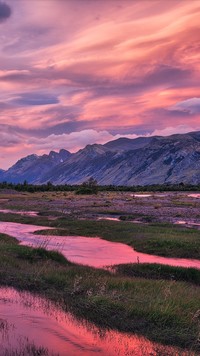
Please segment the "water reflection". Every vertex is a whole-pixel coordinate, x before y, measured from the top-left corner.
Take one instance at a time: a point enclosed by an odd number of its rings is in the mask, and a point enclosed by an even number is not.
[[[37,247],[45,247],[46,249],[59,251],[68,259],[73,262],[91,266],[94,267],[101,267],[125,263],[156,263],[165,264],[173,266],[191,267],[200,269],[200,261],[198,260],[191,259],[171,258],[156,256],[138,252],[129,246],[122,243],[110,242],[97,237],[95,238],[91,238],[80,236],[61,236],[39,235],[34,235],[33,231],[38,231],[42,229],[50,229],[47,227],[43,227],[34,225],[22,224],[10,222],[0,222],[0,232],[17,238],[22,244]]]
[[[140,224],[142,223],[143,225],[147,223],[144,222],[139,220],[123,220],[123,218],[109,216],[107,215],[102,215],[102,216],[97,218],[97,220],[103,220],[112,221],[116,221],[120,222],[125,221],[130,222],[128,223]]]
[[[34,211],[20,211],[8,209],[0,209],[0,213],[3,213],[8,214],[8,213],[21,215],[24,216],[28,216],[33,217],[38,216],[38,212]]]
[[[118,217],[104,216],[100,216],[102,217],[98,217],[97,220],[101,220],[116,221],[121,221]]]
[[[181,351],[177,349],[168,347],[163,347],[159,344],[153,343],[144,338],[112,331],[106,331],[98,328],[90,323],[76,320],[71,314],[63,312],[60,307],[45,299],[38,297],[26,292],[20,292],[11,288],[0,288],[0,333],[1,355],[31,355],[90,356],[94,355],[105,356],[115,356],[119,355],[127,356],[129,355],[142,356],[170,355],[175,356],[181,355],[188,356],[193,354]]]
[[[193,226],[191,227],[196,226],[200,226],[200,223],[191,221],[179,220],[175,222],[175,224],[180,225],[188,225],[189,227]]]
[[[148,197],[156,198],[154,197],[158,198],[162,198],[170,196],[169,195],[169,193],[157,193],[147,194],[143,194],[139,193],[141,194],[131,194],[130,196],[134,198],[150,198]]]
[[[188,194],[188,197],[196,198],[200,198],[200,193],[194,193],[192,194]]]
[[[137,198],[147,198],[152,196],[152,194],[133,194],[130,196]]]

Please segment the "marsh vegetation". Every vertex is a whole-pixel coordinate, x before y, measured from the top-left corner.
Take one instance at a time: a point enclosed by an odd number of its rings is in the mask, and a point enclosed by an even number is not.
[[[200,271],[196,269],[146,264],[132,264],[116,266],[113,271],[98,269],[72,263],[57,252],[48,251],[42,247],[36,249],[20,245],[17,240],[5,234],[0,234],[0,284],[38,293],[55,302],[59,303],[63,310],[72,312],[78,318],[83,318],[104,329],[113,329],[145,336],[149,339],[167,345],[173,345],[181,348],[180,355],[184,354],[183,348],[189,353],[198,354],[200,346],[199,339],[200,321],[199,317],[200,303]],[[42,193],[2,194],[1,208],[28,211],[39,211],[38,216],[28,216],[1,212],[0,217],[2,221],[11,221],[36,225],[54,228],[47,233],[66,236],[73,235],[93,237],[97,236],[110,241],[125,243],[139,251],[163,256],[193,258],[198,260],[200,255],[199,234],[198,229],[173,225],[177,210],[181,209],[183,219],[193,218],[197,222],[200,201],[185,195],[181,198],[177,193],[166,197],[138,198],[133,198],[124,193],[119,196],[115,193],[106,193],[93,197],[78,196],[71,192],[67,193]],[[96,221],[102,210],[109,215],[109,211],[121,212],[125,215],[136,214],[140,216],[145,214],[156,217],[159,209],[159,218],[157,222],[135,224],[127,221]],[[185,205],[186,201],[192,204],[191,213]],[[177,206],[177,198],[185,204]],[[156,205],[160,204],[158,209],[154,209]]]

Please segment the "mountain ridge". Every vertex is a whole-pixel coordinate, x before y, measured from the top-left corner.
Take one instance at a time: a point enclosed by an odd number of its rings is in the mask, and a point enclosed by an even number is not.
[[[182,182],[185,183],[196,184],[200,182],[200,130],[183,134],[176,134],[168,136],[157,136],[139,137],[134,139],[130,139],[125,137],[110,141],[103,145],[99,144],[88,145],[75,153],[71,153],[67,150],[63,149],[58,152],[52,151],[47,155],[40,156],[34,155],[30,155],[21,159],[6,171],[0,171],[0,181],[6,181],[14,183],[22,183],[25,179],[28,183],[39,184],[45,184],[49,181],[54,184],[80,184],[92,176],[100,185],[142,185],[171,183],[173,184]]]

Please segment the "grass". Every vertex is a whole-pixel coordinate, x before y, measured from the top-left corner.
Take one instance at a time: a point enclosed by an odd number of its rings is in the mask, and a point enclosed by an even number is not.
[[[185,281],[200,286],[200,270],[193,268],[189,268],[175,267],[166,265],[154,264],[133,264],[121,264],[114,267],[114,271],[123,276],[131,277],[133,278],[137,277],[141,277],[147,279],[152,279],[178,281]]]
[[[147,222],[149,223],[154,222],[155,218],[155,217],[147,215],[135,214],[127,214],[125,215],[126,214],[119,216],[119,219],[122,221],[131,221],[135,220],[140,219],[141,223],[143,222]]]
[[[32,249],[28,248],[25,246],[20,246],[20,248],[19,249],[17,245],[16,252],[16,257],[22,259],[27,260],[31,262],[41,261],[45,262],[45,261],[49,260],[53,261],[58,262],[61,264],[70,264],[70,262],[66,260],[64,256],[60,253],[56,251],[48,251],[41,247]],[[13,251],[14,253],[14,249],[12,249]]]
[[[200,288],[196,285],[180,281],[154,280],[138,277],[131,277],[117,273],[113,274],[108,271],[100,270],[74,264],[67,261],[58,253],[22,246],[13,238],[0,234],[0,284],[36,292],[62,304],[63,308],[71,311],[78,317],[84,318],[102,327],[117,329],[121,331],[127,331],[143,335],[155,341],[198,351],[200,347],[198,340],[199,330]]]

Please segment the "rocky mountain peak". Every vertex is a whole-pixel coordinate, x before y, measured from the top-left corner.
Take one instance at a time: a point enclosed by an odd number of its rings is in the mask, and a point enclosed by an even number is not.
[[[169,136],[140,137],[135,139],[121,138],[109,142],[103,145],[99,144],[88,145],[84,148],[73,154],[62,148],[59,152],[52,151],[48,154],[42,156],[32,155],[25,157],[20,160],[8,170],[0,173],[0,180],[16,183],[21,182],[25,180],[29,183],[41,184],[50,181],[55,184],[80,184],[89,177],[93,177],[97,180],[99,184],[106,185],[112,184],[117,185],[141,185],[171,183],[179,183],[181,182],[195,184],[200,183],[200,132],[192,132],[185,134],[177,134]]]

